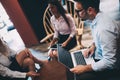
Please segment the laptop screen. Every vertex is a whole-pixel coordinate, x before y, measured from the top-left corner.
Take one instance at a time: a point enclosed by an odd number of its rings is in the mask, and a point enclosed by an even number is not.
[[[58,44],[57,43],[58,56],[58,58],[59,62],[63,63],[67,68],[73,68],[73,64],[71,56],[69,51],[68,51],[63,48]]]

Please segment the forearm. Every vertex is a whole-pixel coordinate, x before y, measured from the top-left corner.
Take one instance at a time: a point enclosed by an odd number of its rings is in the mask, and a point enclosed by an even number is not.
[[[50,45],[51,47],[54,43],[55,45],[55,42],[59,41],[57,40],[59,39],[55,38],[51,41]]]
[[[39,63],[41,61],[39,60],[35,57],[34,56],[29,49],[26,48],[26,49],[20,52],[16,57],[19,57],[22,58],[23,61],[25,58],[31,58],[35,63]],[[19,58],[15,58],[17,59]],[[18,61],[20,60],[16,60]],[[20,56],[21,56],[22,57],[20,57]]]
[[[25,78],[26,77],[26,73],[22,73],[17,71],[13,71],[8,68],[1,65],[0,66],[0,75],[4,76],[5,77],[18,78]]]
[[[70,71],[76,74],[81,74],[87,72],[93,71],[92,67],[90,66],[92,65],[79,65],[71,69],[70,70]]]
[[[87,65],[85,65],[85,70],[83,71],[88,72],[93,71],[91,64]]]
[[[65,41],[67,44],[71,41],[72,37],[67,37],[69,38]]]

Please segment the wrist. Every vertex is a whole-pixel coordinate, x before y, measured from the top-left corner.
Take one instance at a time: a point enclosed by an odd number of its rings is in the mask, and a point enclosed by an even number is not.
[[[30,74],[26,73],[26,77],[29,77],[29,75]]]
[[[85,72],[93,71],[92,66],[91,68],[91,64],[85,66],[86,68],[85,67]]]

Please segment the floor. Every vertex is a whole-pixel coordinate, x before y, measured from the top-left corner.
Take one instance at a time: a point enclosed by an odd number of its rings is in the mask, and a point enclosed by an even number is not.
[[[25,47],[25,46],[21,38],[16,29],[10,31],[6,31],[2,32],[0,29],[0,35],[2,35],[4,40],[8,43],[9,47],[10,47],[16,51],[18,51],[18,52],[24,49]],[[46,60],[48,57],[47,52],[48,50],[46,46],[49,46],[45,44],[41,44],[39,45],[33,46],[29,48],[32,53],[35,57],[39,59]],[[92,41],[91,32],[89,28],[85,28],[84,31],[84,35],[82,37],[82,44],[86,47],[90,44],[91,44]],[[35,67],[40,68],[38,64],[35,65],[37,66]],[[31,80],[30,76],[28,79],[29,80]]]

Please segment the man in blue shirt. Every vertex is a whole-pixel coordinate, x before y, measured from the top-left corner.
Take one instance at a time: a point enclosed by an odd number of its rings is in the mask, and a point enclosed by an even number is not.
[[[111,75],[113,76],[117,76],[118,73],[116,72],[120,72],[120,24],[115,22],[115,21],[110,18],[109,17],[109,16],[99,11],[99,0],[74,0],[75,2],[75,6],[76,10],[75,11],[77,12],[78,16],[84,20],[88,20],[86,19],[92,20],[91,28],[92,30],[93,39],[93,43],[89,49],[88,49],[84,52],[84,56],[86,56],[86,57],[90,55],[91,57],[91,54],[94,58],[96,62],[88,65],[79,65],[69,70],[72,72],[78,74],[80,74],[80,80],[95,80],[108,79]]]

